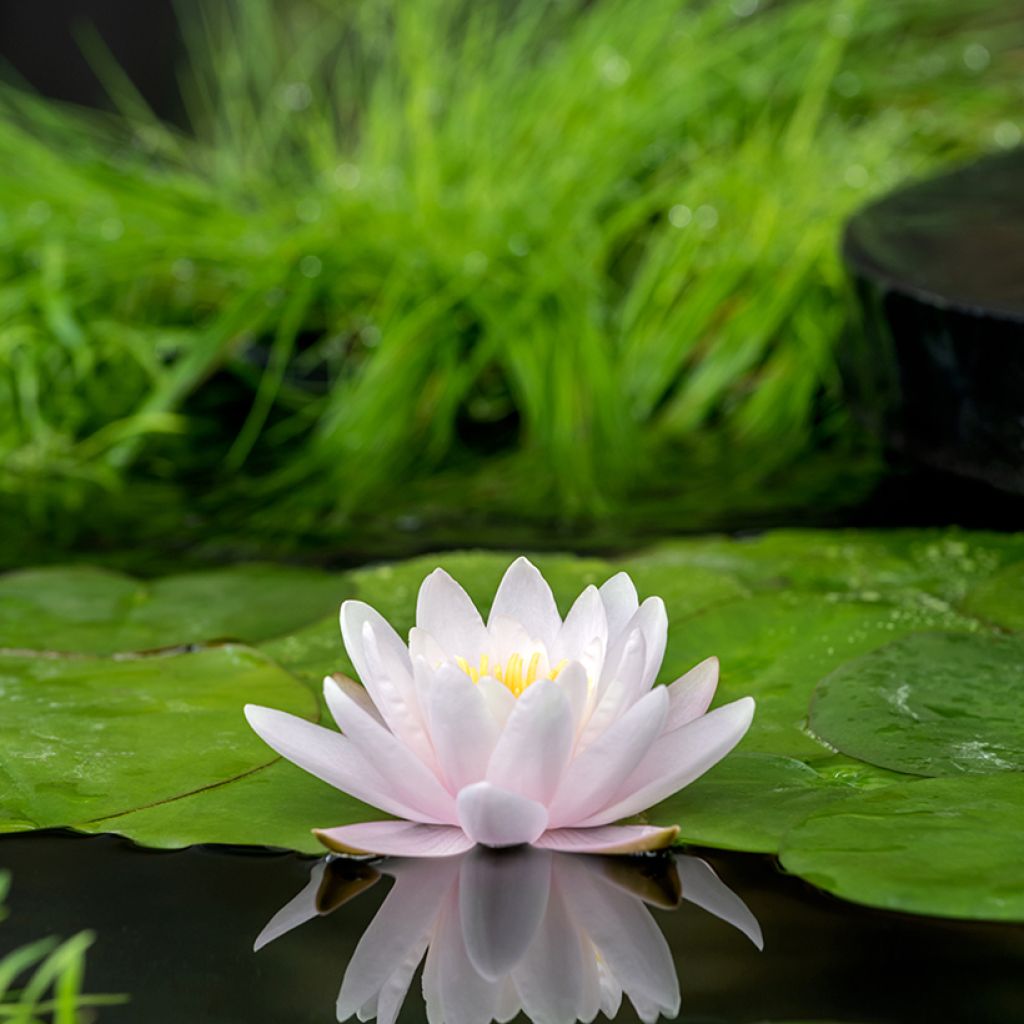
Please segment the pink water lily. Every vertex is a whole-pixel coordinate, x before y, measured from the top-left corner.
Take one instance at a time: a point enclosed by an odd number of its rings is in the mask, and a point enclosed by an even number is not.
[[[613,824],[645,810],[692,782],[732,750],[751,724],[755,702],[747,697],[707,712],[718,681],[718,660],[711,657],[668,686],[654,685],[667,645],[667,617],[662,599],[653,596],[640,604],[632,580],[623,572],[582,592],[563,621],[543,575],[524,557],[512,563],[499,585],[486,624],[466,592],[445,571],[437,569],[422,582],[408,646],[376,611],[360,601],[346,601],[341,608],[341,630],[346,649],[363,686],[343,678],[326,678],[323,693],[340,733],[273,709],[250,705],[245,708],[249,724],[275,751],[325,782],[399,819],[316,830],[323,844],[336,851],[403,856],[452,856],[479,844],[496,848],[523,844],[569,852],[612,853],[651,850],[671,844],[679,828]]]

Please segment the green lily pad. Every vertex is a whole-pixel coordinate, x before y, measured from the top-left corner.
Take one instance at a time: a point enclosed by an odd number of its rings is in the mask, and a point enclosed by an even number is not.
[[[835,748],[851,756],[892,770],[928,776],[1024,769],[1024,715],[1021,710],[1024,691],[1024,638],[940,633],[924,633],[906,637],[838,668],[819,683],[811,708],[810,722],[813,732]]]
[[[91,567],[52,567],[24,570],[0,576],[0,648],[72,652],[103,655],[225,640],[253,642],[289,633],[332,612],[349,593],[343,577],[290,566],[254,565],[176,575],[150,582]]]
[[[0,831],[67,825],[159,803],[250,772],[275,758],[245,723],[241,706],[247,701],[275,706],[309,718],[317,716],[317,703],[307,688],[261,653],[235,645],[193,653],[118,661],[102,659],[7,655],[0,658],[0,689],[5,709],[0,720]]]
[[[857,795],[816,812],[785,835],[781,851],[782,867],[821,888],[851,901],[889,909],[952,917],[1024,922],[1024,887],[1021,883],[1021,865],[1024,852],[1024,773],[999,773],[924,780]]]
[[[721,762],[684,790],[646,812],[642,817],[656,826],[676,824],[680,827],[679,841],[723,849],[776,853],[784,834],[815,810],[858,791],[857,786],[821,775],[805,762],[769,754],[737,753]]]
[[[963,606],[967,612],[993,624],[1013,630],[1024,630],[1024,562],[1018,562],[1007,567],[976,586],[969,592]]]
[[[876,600],[854,600],[846,596],[829,597],[787,591],[779,593],[760,593],[744,601],[719,606],[681,622],[670,621],[669,641],[662,678],[672,678],[710,654],[720,657],[722,677],[715,703],[722,703],[752,694],[758,702],[754,721],[741,749],[801,758],[821,756],[826,748],[806,730],[807,709],[812,690],[819,679],[849,661],[906,633],[928,628],[971,631],[980,629],[977,623],[949,609],[913,599],[897,604]]]
[[[268,846],[308,853],[323,853],[323,847],[314,837],[311,829],[389,817],[283,761],[279,761],[232,781],[134,811],[74,826],[79,830],[92,833],[116,833],[145,846],[173,849],[199,844],[218,844]]]

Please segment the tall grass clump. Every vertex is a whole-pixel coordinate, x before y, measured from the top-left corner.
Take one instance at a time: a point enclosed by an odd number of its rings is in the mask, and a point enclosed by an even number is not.
[[[28,534],[59,545],[217,530],[277,541],[300,535],[336,538],[463,518],[627,532],[638,524],[693,525],[696,493],[762,503],[817,451],[845,452],[856,440],[843,413],[836,358],[845,315],[836,237],[850,210],[903,178],[1020,138],[1023,14],[1000,0],[732,0],[419,0],[240,1],[192,5],[183,11],[182,128],[157,118],[94,37],[84,40],[117,112],[100,113],[56,105],[12,84],[0,96],[0,503]],[[837,455],[822,484],[830,489],[847,464]]]

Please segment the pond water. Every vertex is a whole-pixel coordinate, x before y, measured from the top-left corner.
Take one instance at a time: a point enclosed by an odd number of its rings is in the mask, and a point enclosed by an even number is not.
[[[471,1020],[489,991],[466,961],[499,975],[511,969],[534,1000],[565,1008],[579,989],[572,970],[582,950],[650,1009],[660,992],[669,1008],[678,983],[679,1020],[695,1024],[776,1021],[1002,1024],[1021,1019],[1024,1002],[1024,928],[912,917],[843,904],[778,871],[770,857],[697,851],[682,857],[586,858],[524,852],[413,862],[326,861],[251,849],[197,848],[167,853],[142,852],[120,839],[49,832],[0,838],[0,866],[13,874],[8,917],[0,930],[5,950],[43,936],[93,929],[98,937],[88,959],[87,991],[129,993],[130,1003],[100,1010],[99,1019],[112,1022],[247,1024],[331,1022],[343,977],[358,944],[393,887],[395,894],[365,941],[348,983],[350,995],[422,954],[428,929],[436,936],[428,989],[443,992],[450,1020]],[[406,1023],[427,1019],[417,973],[398,1019]],[[626,998],[615,1021],[640,1019]],[[644,951],[630,965],[629,948]],[[269,944],[252,950],[260,934]]]

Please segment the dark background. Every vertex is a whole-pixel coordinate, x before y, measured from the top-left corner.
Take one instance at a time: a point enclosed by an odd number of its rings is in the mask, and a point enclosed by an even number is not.
[[[181,43],[174,4],[169,0],[45,0],[40,4],[27,0],[0,0],[0,57],[14,73],[48,96],[86,105],[106,106],[104,91],[82,51],[78,34],[92,26],[158,114],[174,119],[179,112],[174,75]]]

